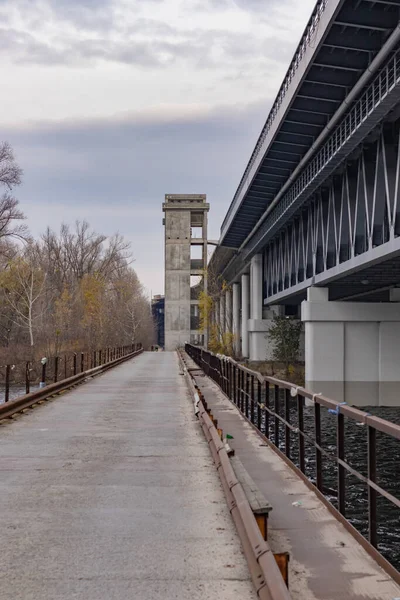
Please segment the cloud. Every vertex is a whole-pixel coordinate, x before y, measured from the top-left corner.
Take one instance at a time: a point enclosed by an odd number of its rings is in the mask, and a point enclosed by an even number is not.
[[[162,290],[163,233],[161,204],[165,193],[206,192],[211,203],[210,237],[218,239],[220,226],[315,0],[177,0],[0,0],[0,59],[7,92],[3,97],[0,135],[13,145],[24,172],[24,183],[17,193],[36,236],[49,224],[57,228],[62,220],[88,219],[94,227],[108,235],[118,230],[132,241],[138,273],[153,292]]]
[[[31,229],[37,236],[49,224],[57,229],[62,220],[73,223],[77,219],[85,218],[100,231],[110,234],[117,230],[131,240],[136,261],[135,267],[147,286],[162,291],[162,269],[163,235],[161,206],[165,193],[207,193],[211,204],[210,237],[218,239],[220,224],[240,178],[246,161],[264,120],[269,107],[261,104],[234,107],[220,106],[210,111],[199,107],[175,109],[169,112],[139,112],[110,119],[72,120],[57,123],[47,122],[3,129],[2,134],[13,146],[24,173],[23,185],[16,192],[23,210],[27,213]],[[148,256],[145,244],[151,247]],[[154,265],[159,265],[156,275]]]
[[[260,65],[266,62],[269,52],[279,47],[280,52],[275,52],[273,60],[285,60],[286,47],[293,49],[293,39],[280,34],[281,27],[270,27],[271,9],[270,3],[253,0],[209,0],[204,5],[178,0],[171,0],[169,4],[188,19],[170,18],[168,11],[154,18],[154,11],[150,8],[152,4],[164,5],[162,0],[139,1],[111,0],[29,0],[4,0],[0,5],[0,15],[8,16],[8,24],[0,29],[0,48],[8,49],[2,60],[10,60],[18,64],[33,64],[51,66],[90,66],[100,61],[120,63],[143,68],[161,68],[177,62],[188,61],[201,68],[213,66],[221,68],[238,63],[243,67],[248,60]],[[252,19],[264,19],[264,28],[240,22],[240,10],[252,13]],[[212,10],[215,23],[210,27],[209,20],[196,22],[196,13]],[[288,0],[279,3],[273,0],[272,9],[276,4],[281,10],[290,8],[294,0]],[[232,11],[228,20],[222,16],[227,9]]]

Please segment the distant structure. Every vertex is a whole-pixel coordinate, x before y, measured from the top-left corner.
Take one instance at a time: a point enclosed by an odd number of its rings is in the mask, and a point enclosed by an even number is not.
[[[164,316],[165,308],[165,300],[164,296],[160,295],[155,295],[152,299],[152,311],[153,319],[155,324],[157,345],[163,348],[165,344],[164,330],[165,314]]]
[[[207,282],[205,271],[207,264],[207,214],[209,210],[205,194],[166,194],[163,205],[165,232],[165,350],[173,350],[181,346],[188,341],[203,345],[205,332],[199,330],[199,294],[202,288],[206,290]]]

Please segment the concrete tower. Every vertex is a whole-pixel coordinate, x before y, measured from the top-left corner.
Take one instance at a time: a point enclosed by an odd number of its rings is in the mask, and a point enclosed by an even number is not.
[[[199,303],[198,298],[200,290],[207,286],[206,277],[199,278],[204,274],[207,263],[207,214],[209,210],[205,194],[167,194],[163,204],[165,232],[165,350],[174,350],[188,341],[201,344],[204,342],[204,332],[199,330]]]

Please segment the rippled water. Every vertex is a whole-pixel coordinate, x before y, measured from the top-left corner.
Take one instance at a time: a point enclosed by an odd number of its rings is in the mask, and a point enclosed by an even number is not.
[[[17,398],[25,394],[26,393],[25,386],[10,386],[9,396],[9,400],[12,400]],[[4,387],[0,387],[0,404],[4,404],[5,392]],[[32,392],[38,389],[40,387],[36,384],[31,384],[30,391]]]
[[[377,431],[376,436],[377,484],[397,498],[400,498],[400,442],[388,435]],[[378,550],[400,571],[400,509],[378,494],[377,506],[378,522]],[[346,518],[368,539],[368,486],[346,471]],[[367,428],[345,418],[345,460],[354,469],[367,477]],[[336,430],[337,418],[321,406],[321,447],[335,457],[336,455]],[[324,455],[322,459],[323,487],[324,494],[337,509],[337,464]],[[363,410],[400,425],[400,408],[387,408],[369,407]],[[316,482],[315,461],[315,450],[312,442],[305,440],[306,474],[312,482]],[[314,407],[304,407],[304,430],[309,437],[314,439]],[[299,467],[298,435],[291,432],[291,459]],[[297,426],[297,407],[292,399],[293,405],[290,409],[290,422]],[[285,449],[284,429],[282,423],[279,428],[279,447],[284,453]],[[274,440],[274,422],[270,417],[269,437]],[[283,415],[283,398],[279,414]],[[262,427],[263,432],[265,423],[263,418]]]

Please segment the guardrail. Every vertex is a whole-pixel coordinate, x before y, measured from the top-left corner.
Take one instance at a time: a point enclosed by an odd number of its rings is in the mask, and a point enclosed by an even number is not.
[[[72,352],[48,357],[44,357],[40,360],[30,361],[20,361],[0,366],[0,406],[2,399],[6,404],[11,398],[12,392],[25,390],[25,394],[29,394],[32,387],[43,387],[49,383],[56,383],[95,367],[101,366],[142,348],[142,344],[131,344],[117,347],[110,347],[83,352],[84,351]]]
[[[258,598],[262,600],[291,600],[291,596],[286,585],[274,556],[268,543],[263,537],[255,519],[251,508],[242,486],[236,475],[229,458],[224,444],[218,434],[217,430],[204,405],[202,397],[195,385],[185,366],[182,356],[178,354],[194,404],[195,410],[208,443],[222,484],[229,508],[240,538]]]
[[[122,352],[120,356],[100,365],[48,385],[28,394],[23,395],[16,399],[0,405],[0,420],[7,418],[48,398],[67,389],[75,386],[83,382],[88,378],[99,374],[125,361],[135,357],[143,352],[143,348],[139,345],[139,349],[135,350],[128,351],[129,347],[126,347],[126,353]]]
[[[400,584],[400,573],[378,550],[378,495],[397,509],[400,509],[400,500],[378,483],[377,460],[377,434],[386,434],[396,441],[400,440],[400,426],[365,412],[294,385],[288,382],[265,376],[239,364],[230,358],[217,355],[195,346],[186,343],[185,350],[206,375],[215,381],[226,395],[272,447],[303,479],[316,493],[333,514],[343,523],[346,528],[392,578]],[[367,487],[368,540],[345,518],[348,505],[346,479],[349,475]],[[345,431],[346,419],[364,427],[367,439],[365,468],[363,472],[351,466],[351,454],[345,450]],[[326,410],[334,419],[335,445],[324,443],[321,426],[321,411]],[[336,490],[326,488],[325,481],[327,461],[336,467]],[[310,464],[314,469],[314,476],[310,478]],[[311,411],[307,409],[306,421],[305,412],[308,403]]]

